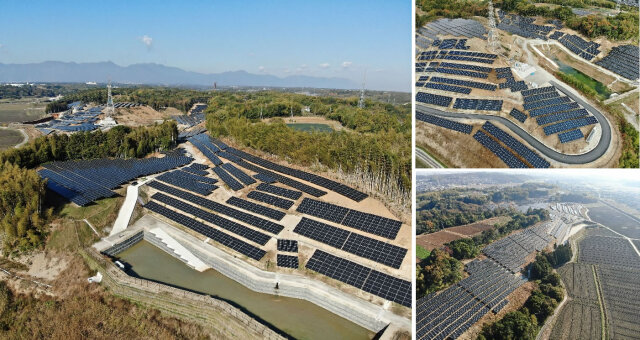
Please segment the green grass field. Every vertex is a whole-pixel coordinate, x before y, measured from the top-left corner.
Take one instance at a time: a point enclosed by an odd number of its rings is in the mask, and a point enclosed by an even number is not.
[[[416,256],[420,259],[422,260],[426,258],[430,255],[430,252],[419,245],[416,245]]]
[[[325,124],[302,123],[292,123],[286,125],[296,130],[308,132],[316,131],[321,132],[332,132],[333,130],[329,125]]]

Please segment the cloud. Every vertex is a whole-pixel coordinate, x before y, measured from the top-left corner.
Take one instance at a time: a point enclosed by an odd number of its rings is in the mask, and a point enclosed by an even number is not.
[[[263,66],[259,66],[258,68],[259,72],[264,72],[265,71],[265,67]]]
[[[288,68],[284,70],[284,73],[288,73],[286,74],[290,73],[290,71]]]
[[[340,65],[344,68],[350,68],[348,67],[352,66],[353,63],[350,61],[345,61]]]
[[[330,64],[328,63],[323,63],[318,65],[320,66],[318,67],[325,69],[329,68],[330,66]]]
[[[141,37],[140,40],[147,48],[151,48],[153,41],[154,40],[150,37],[146,35],[145,35]]]

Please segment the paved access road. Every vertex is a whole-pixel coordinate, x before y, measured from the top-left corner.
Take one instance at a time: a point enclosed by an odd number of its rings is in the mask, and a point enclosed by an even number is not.
[[[602,135],[596,147],[588,152],[580,155],[567,155],[556,151],[548,147],[512,121],[506,118],[498,116],[483,114],[472,114],[444,111],[416,103],[416,110],[423,113],[430,114],[446,118],[482,119],[501,123],[523,139],[535,149],[550,159],[567,164],[586,164],[597,160],[605,154],[611,142],[611,127],[607,119],[595,108],[555,81],[550,81],[556,88],[577,102],[596,117],[602,128]]]

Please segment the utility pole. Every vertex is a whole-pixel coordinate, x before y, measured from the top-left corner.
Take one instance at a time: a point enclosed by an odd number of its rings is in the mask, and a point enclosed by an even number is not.
[[[359,108],[365,108],[365,93],[366,75],[366,70],[363,77],[363,82],[359,100],[358,105]]]
[[[108,96],[106,108],[106,117],[111,117],[114,113],[115,110],[114,107],[111,89],[111,82],[110,79],[107,87],[108,91]]]

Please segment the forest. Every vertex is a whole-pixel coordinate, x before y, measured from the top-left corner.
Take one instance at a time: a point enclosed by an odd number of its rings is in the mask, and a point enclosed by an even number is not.
[[[497,216],[512,214],[516,212],[512,207],[496,205],[503,202],[523,202],[530,198],[546,197],[553,186],[535,183],[527,183],[520,186],[496,189],[488,189],[482,192],[477,192],[473,190],[455,189],[418,194],[416,198],[416,234],[435,232],[445,228],[463,225]]]
[[[469,18],[475,16],[487,16],[488,2],[484,1],[466,0],[416,0],[416,27],[418,28],[435,19],[444,17],[445,18]]]
[[[333,97],[316,97],[293,94],[284,94],[267,91],[256,93],[221,93],[210,100],[207,112],[207,128],[213,137],[230,137],[238,144],[273,154],[303,166],[321,165],[333,170],[337,170],[352,174],[362,174],[364,182],[376,182],[375,186],[396,188],[405,195],[411,191],[411,119],[409,106],[367,101],[365,110],[357,107],[357,98],[342,99]],[[318,132],[314,133],[292,130],[282,120],[275,119],[267,123],[260,121],[260,111],[263,118],[281,117],[301,115],[302,106],[309,107],[311,114],[318,115],[340,122],[346,129],[325,133]]]
[[[177,136],[176,124],[172,120],[155,126],[134,128],[120,126],[113,128],[106,132],[101,131],[45,136],[38,138],[19,148],[9,149],[0,153],[0,221],[3,234],[3,253],[7,254],[25,251],[43,246],[48,230],[48,226],[54,216],[54,211],[45,204],[46,182],[42,180],[34,169],[47,162],[110,157],[143,157],[152,152],[173,149]]]

